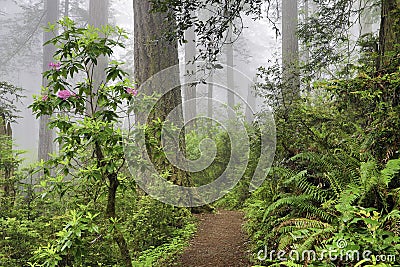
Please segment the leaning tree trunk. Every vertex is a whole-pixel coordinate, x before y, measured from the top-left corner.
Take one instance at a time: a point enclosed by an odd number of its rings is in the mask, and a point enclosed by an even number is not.
[[[174,26],[175,21],[167,20],[168,14],[159,12],[151,12],[152,4],[146,0],[134,0],[134,38],[135,42],[134,53],[134,71],[135,81],[139,86],[145,82],[160,71],[179,64],[177,42],[175,41],[171,42],[163,39],[163,34]],[[174,108],[178,107],[175,120],[183,122],[183,113],[181,108],[182,100],[180,87],[172,86],[179,81],[179,72],[178,70],[163,81],[163,89],[150,87],[142,88],[141,94],[151,95],[155,92],[159,93],[163,93],[167,91],[158,102],[146,121],[142,114],[136,114],[137,121],[142,124],[147,124],[150,129],[156,130],[153,121],[157,119],[165,121],[167,116]],[[153,157],[157,153],[154,147],[149,146],[148,151],[151,159],[158,172],[162,173],[166,171],[170,172],[169,180],[177,185],[190,186],[190,180],[186,172],[170,163],[165,156],[157,157]],[[177,149],[185,150],[185,145],[184,136],[181,135]],[[157,140],[160,145],[162,140]],[[175,88],[169,90],[171,87]]]
[[[53,130],[49,129],[48,125],[50,116],[46,115],[40,117],[39,136],[38,159],[46,161],[50,159],[50,154],[53,153],[53,141],[54,135]],[[49,23],[55,24],[59,18],[59,10],[60,4],[59,0],[47,0],[45,3],[46,16],[45,23],[45,27]],[[57,49],[52,45],[50,44],[43,47],[43,71],[47,71],[49,67],[49,63],[53,62],[53,55]],[[50,40],[54,37],[54,32],[44,32],[43,39],[44,43]],[[42,78],[42,85],[45,89],[48,85],[48,82],[46,78]]]

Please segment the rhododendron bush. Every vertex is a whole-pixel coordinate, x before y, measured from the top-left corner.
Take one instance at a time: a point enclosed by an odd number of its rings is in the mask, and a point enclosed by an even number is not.
[[[119,222],[116,209],[117,190],[119,186],[131,183],[132,179],[127,179],[127,172],[123,172],[125,160],[122,142],[122,132],[120,125],[122,121],[128,114],[129,101],[139,96],[134,84],[127,78],[127,73],[120,68],[122,62],[110,61],[105,69],[100,69],[98,62],[99,57],[111,58],[115,47],[125,47],[120,40],[125,38],[125,32],[117,27],[106,26],[99,29],[89,26],[85,28],[77,28],[72,20],[65,18],[56,25],[52,25],[47,29],[51,31],[59,26],[62,33],[49,41],[46,45],[53,45],[57,48],[53,62],[49,62],[49,69],[43,74],[48,83],[48,87],[42,89],[42,94],[36,97],[31,107],[37,117],[49,115],[50,119],[49,127],[57,130],[56,140],[59,146],[59,151],[50,161],[43,164],[48,180],[41,183],[51,182],[54,186],[44,187],[61,195],[71,194],[82,197],[76,203],[92,206],[101,203],[105,204],[103,218],[108,219],[110,225],[107,234],[118,246],[122,258],[126,262],[130,262],[128,246],[118,226]],[[45,253],[55,253],[61,257],[53,257],[55,267],[64,257],[73,254],[75,263],[82,264],[82,250],[89,246],[83,238],[71,239],[71,233],[65,231],[59,234],[60,238],[57,242],[39,250],[36,254],[36,261],[41,263],[50,257]],[[85,226],[83,231],[85,235],[93,235],[92,240],[97,238],[100,230],[96,227],[89,228]],[[102,76],[105,80],[95,80]],[[99,72],[105,75],[94,75]]]

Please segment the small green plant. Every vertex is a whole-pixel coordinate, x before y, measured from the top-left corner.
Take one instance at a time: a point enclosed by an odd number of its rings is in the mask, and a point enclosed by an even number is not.
[[[63,261],[65,264],[69,262],[75,266],[80,266],[84,263],[83,258],[87,253],[87,248],[91,246],[86,236],[90,235],[99,234],[99,227],[95,224],[94,219],[100,214],[93,214],[84,207],[81,206],[81,211],[73,210],[70,211],[66,218],[65,227],[56,234],[57,238],[57,244],[48,244],[40,248],[34,252],[33,260],[46,266],[59,266],[59,263]]]

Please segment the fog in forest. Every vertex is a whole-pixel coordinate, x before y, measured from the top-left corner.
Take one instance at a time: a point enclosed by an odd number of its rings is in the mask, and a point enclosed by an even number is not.
[[[2,0],[0,9],[1,29],[1,59],[0,80],[23,88],[25,97],[22,104],[18,104],[20,118],[12,125],[15,142],[15,148],[27,152],[23,155],[27,163],[33,163],[37,158],[37,152],[39,141],[39,125],[28,106],[33,101],[32,95],[40,93],[42,78],[41,79],[43,61],[42,52],[44,17],[45,19],[44,1],[20,1]],[[258,67],[268,65],[268,60],[274,60],[274,55],[280,55],[280,36],[275,33],[266,19],[256,21],[249,17],[243,17],[243,31],[240,37],[233,45],[234,68],[253,80],[255,79]],[[129,39],[124,50],[118,49],[115,54],[116,59],[126,62],[125,69],[133,74],[133,12],[132,1],[124,0],[114,0],[110,2],[109,23],[123,28],[129,32]],[[65,7],[65,1],[61,1],[60,8],[60,17],[66,14],[73,19],[80,21],[81,25],[86,25],[88,17],[89,1],[70,1],[68,12]],[[236,90],[246,97],[250,86],[246,79],[234,80]],[[182,45],[179,49],[179,56],[180,64],[185,64],[185,49]],[[220,93],[216,90],[214,97],[226,102],[225,92]],[[226,47],[220,57],[220,63],[226,64]],[[225,70],[220,70],[215,73],[221,79],[225,79],[226,74]],[[207,92],[205,88],[198,88],[198,97],[205,96]],[[185,71],[181,68],[182,76]]]

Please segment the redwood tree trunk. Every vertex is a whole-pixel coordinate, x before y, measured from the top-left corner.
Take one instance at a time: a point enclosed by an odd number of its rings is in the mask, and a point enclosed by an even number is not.
[[[53,141],[54,135],[53,130],[49,129],[48,125],[50,116],[46,115],[40,117],[39,136],[38,160],[42,160],[46,161],[50,159],[49,154],[53,153]],[[60,4],[59,0],[48,0],[45,2],[46,18],[44,23],[45,27],[49,23],[55,24],[59,18],[59,10]],[[49,63],[53,61],[53,55],[57,49],[52,45],[50,44],[43,47],[43,71],[47,71],[49,67]],[[54,32],[44,32],[43,39],[44,43],[48,41],[54,37]],[[48,81],[43,77],[42,84],[44,88],[48,86]]]
[[[300,95],[300,78],[298,65],[299,61],[299,49],[297,33],[298,19],[298,9],[297,0],[283,0],[282,3],[282,61],[283,75],[282,79],[284,84],[284,88],[282,94],[283,104],[289,104]]]
[[[145,82],[154,75],[163,70],[179,64],[177,42],[175,41],[171,42],[164,39],[162,34],[175,25],[175,21],[167,20],[168,14],[159,12],[151,12],[151,3],[146,0],[133,0],[134,12],[134,38],[135,42],[134,53],[134,71],[135,81],[139,86]],[[181,106],[182,101],[181,88],[172,86],[179,80],[179,71],[178,70],[166,79],[162,84],[163,88],[153,88],[149,86],[141,89],[141,94],[151,95],[155,92],[160,93],[167,92],[158,102],[147,120],[140,114],[136,114],[137,121],[142,124],[148,124],[150,129],[154,125],[152,121],[159,118],[163,122],[175,107]],[[188,175],[182,170],[176,167],[167,160],[164,155],[156,159],[151,156],[155,153],[154,147],[148,146],[148,153],[155,167],[161,173],[167,170],[171,174],[169,180],[177,185],[190,185]],[[177,149],[184,150],[185,146],[184,136],[181,136]],[[183,122],[183,113],[181,107],[174,119]],[[157,141],[161,144],[161,140]]]
[[[400,61],[399,54],[400,48],[395,46],[400,46],[400,23],[399,19],[400,15],[400,0],[382,0],[381,5],[381,22],[379,38],[379,57],[377,69],[380,71],[384,71],[388,68],[395,69],[398,67]],[[391,62],[391,60],[395,59],[397,58],[396,62]],[[397,57],[393,53],[397,53]]]
[[[186,66],[185,73],[185,105],[184,103],[185,111],[185,123],[196,117],[196,111],[196,85],[192,84],[195,80],[196,74],[196,66],[193,62],[196,56],[196,35],[192,26],[185,33],[185,38],[187,42],[185,45],[185,68]],[[191,100],[189,105],[187,101]]]
[[[226,50],[227,72],[227,85],[228,89],[227,94],[227,103],[229,108],[233,110],[235,105],[235,95],[234,90],[235,92],[234,73],[233,69],[234,65],[234,60],[233,39],[233,29],[232,24],[230,24],[227,35],[227,40],[228,42],[226,46]],[[229,112],[229,117],[232,118],[232,112]]]

